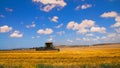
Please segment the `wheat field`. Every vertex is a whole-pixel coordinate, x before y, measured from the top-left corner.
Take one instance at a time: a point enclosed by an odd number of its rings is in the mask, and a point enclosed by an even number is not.
[[[113,44],[109,45],[101,45],[97,46],[81,47],[60,47],[60,51],[59,52],[57,51],[35,51],[34,49],[28,50],[21,50],[5,51],[0,51],[0,68],[119,68],[120,66],[120,44]]]

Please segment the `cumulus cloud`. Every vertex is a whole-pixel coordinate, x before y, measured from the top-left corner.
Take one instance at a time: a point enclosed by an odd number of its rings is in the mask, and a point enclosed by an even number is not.
[[[73,22],[75,21],[70,21],[67,25],[67,29],[70,29],[78,31],[76,32],[82,34],[89,32],[94,32],[105,33],[106,32],[106,28],[104,27],[99,27],[97,26],[96,28],[95,21],[91,20],[88,20],[87,19],[83,20],[81,23]]]
[[[63,25],[63,23],[60,24],[54,28],[61,28]]]
[[[110,17],[116,17],[117,16],[117,12],[113,11],[109,12],[106,12],[101,15],[101,17],[107,18]]]
[[[81,10],[79,9],[85,10],[83,9],[91,8],[93,6],[90,4],[84,4],[80,6],[79,4],[75,9],[76,10]]]
[[[9,8],[5,8],[6,11],[9,12],[13,12],[13,9]]]
[[[57,16],[53,16],[53,17],[49,19],[53,22],[58,22],[59,17]]]
[[[10,35],[11,38],[19,38],[23,37],[23,34],[16,30],[17,31],[15,31],[11,34]]]
[[[74,21],[70,21],[67,25],[67,29],[73,29],[74,26],[75,28],[75,24],[79,25],[75,22]]]
[[[83,29],[80,29],[76,32],[79,34],[83,34],[89,32],[89,29],[81,28]]]
[[[32,24],[26,26],[26,28],[34,28],[36,25],[33,21]]]
[[[72,21],[70,21],[67,25],[67,29],[77,30],[77,33],[85,33],[90,31],[86,28],[89,28],[95,25],[95,22],[94,21],[85,19],[86,20],[83,20],[80,24],[76,22]]]
[[[106,18],[114,18],[115,20],[115,24],[111,25],[111,27],[117,28],[115,27],[120,27],[120,17],[118,13],[114,11],[110,11],[112,12],[106,12],[101,15],[101,17]]]
[[[120,27],[120,16],[119,16],[115,17],[115,19],[116,23],[110,26],[113,27]]]
[[[82,21],[80,25],[80,27],[91,27],[95,25],[95,21],[91,20],[88,20],[86,19]]]
[[[81,9],[86,9],[92,7],[92,5],[90,4],[85,4],[81,6]]]
[[[106,28],[104,27],[93,27],[89,30],[92,32],[97,32],[102,33],[106,33]]]
[[[5,16],[1,14],[0,13],[0,18],[5,18]]]
[[[42,4],[41,9],[42,10],[46,12],[48,12],[52,10],[54,8],[62,8],[68,4],[63,0],[31,0],[34,2]]]
[[[71,21],[68,23],[67,28],[70,29],[76,30],[79,29],[87,28],[91,27],[95,25],[95,22],[92,20],[88,20],[87,19],[83,20],[79,25],[77,22]]]
[[[6,25],[2,26],[0,26],[0,33],[3,33],[11,31],[13,28]]]
[[[44,29],[46,30],[42,29],[40,29],[36,32],[39,34],[49,34],[53,33],[53,30],[49,28]]]

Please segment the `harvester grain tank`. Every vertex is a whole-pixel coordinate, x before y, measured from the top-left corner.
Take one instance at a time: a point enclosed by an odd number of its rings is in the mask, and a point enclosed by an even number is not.
[[[60,50],[54,47],[52,42],[46,42],[45,45],[45,47],[40,47],[35,49],[38,51],[42,51],[47,50],[53,50],[60,51]]]

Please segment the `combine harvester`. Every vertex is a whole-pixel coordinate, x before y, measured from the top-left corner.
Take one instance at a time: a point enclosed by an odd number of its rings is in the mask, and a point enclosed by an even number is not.
[[[42,47],[36,48],[36,51],[46,51],[51,50],[60,51],[60,49],[57,49],[54,47],[52,42],[46,42],[45,45],[45,47]]]

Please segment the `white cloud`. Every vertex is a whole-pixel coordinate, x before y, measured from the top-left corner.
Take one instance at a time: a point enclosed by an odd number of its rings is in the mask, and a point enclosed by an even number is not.
[[[61,28],[63,25],[63,23],[60,24],[54,28]]]
[[[85,4],[81,6],[81,9],[86,9],[92,7],[92,5],[90,4]]]
[[[119,39],[120,41],[120,34],[118,33],[109,33],[104,40],[108,42],[115,42],[113,43],[117,42],[120,42]]]
[[[77,41],[78,41],[82,40],[79,38],[74,39]]]
[[[44,29],[46,30],[40,29],[36,32],[39,34],[49,34],[53,33],[53,30],[49,28]]]
[[[84,19],[86,20],[83,20],[80,24],[76,22],[72,21],[70,21],[67,25],[67,29],[77,30],[77,33],[83,34],[89,32],[94,32],[105,33],[106,32],[106,28],[104,27],[99,27],[97,26],[96,28],[95,21],[91,20]]]
[[[40,9],[43,11],[48,12],[54,8],[56,6],[54,5],[47,5],[44,7]]]
[[[116,22],[118,23],[113,24],[111,27],[120,27],[120,22]]]
[[[9,8],[5,8],[6,11],[9,12],[13,12],[13,9]]]
[[[76,26],[74,25],[77,24],[76,27],[78,25],[77,22],[71,21],[67,24],[67,29],[72,29]]]
[[[58,32],[56,33],[60,35],[65,34],[65,31],[60,31]]]
[[[91,27],[95,25],[95,21],[91,20],[88,20],[87,19],[83,20],[79,25],[79,28],[87,28]]]
[[[57,16],[53,16],[53,17],[49,19],[53,22],[58,22],[59,17]]]
[[[115,24],[111,25],[111,27],[117,28],[115,27],[120,27],[120,17],[118,13],[114,11],[110,11],[112,12],[106,12],[101,15],[101,17],[106,18],[111,18],[109,17],[114,18],[115,18]]]
[[[84,28],[80,29],[76,32],[79,34],[83,34],[89,32],[89,30]]]
[[[107,38],[106,36],[102,36],[101,39],[103,40]]]
[[[87,45],[90,44],[105,43],[120,43],[119,39],[120,41],[120,34],[118,33],[106,33],[106,35],[102,36],[98,36],[94,37],[96,36],[92,37],[84,37],[81,39],[82,43],[83,41],[85,45],[85,42]],[[88,43],[86,43],[87,41]]]
[[[75,10],[79,10],[81,7],[79,4],[75,9]]]
[[[34,2],[42,4],[42,5],[41,9],[46,12],[48,12],[52,10],[52,9],[57,7],[58,8],[62,8],[67,5],[65,1],[63,0],[31,0]]]
[[[86,34],[86,36],[94,36],[94,34]]]
[[[115,21],[120,22],[120,16],[117,16],[115,19]]]
[[[5,16],[1,14],[0,13],[0,18],[5,18]]]
[[[92,6],[91,4],[84,4],[80,6],[79,4],[75,9],[75,10],[84,9],[82,10],[89,8],[93,7]]]
[[[83,41],[90,41],[90,39],[88,38],[83,38]]]
[[[26,28],[32,28],[36,26],[36,25],[33,21],[32,24],[26,26]]]
[[[97,32],[102,33],[106,33],[106,28],[104,27],[93,27],[89,30],[92,32]]]
[[[120,33],[120,28],[116,28],[115,31],[118,33]]]
[[[107,37],[112,38],[116,36],[118,34],[114,33],[111,33],[107,35]]]
[[[83,20],[79,25],[77,22],[71,21],[67,24],[67,29],[77,30],[77,33],[85,33],[89,32],[89,29],[87,29],[95,25],[95,22],[92,20],[88,20],[87,19]]]
[[[107,18],[110,17],[116,17],[117,16],[117,12],[113,11],[109,12],[106,12],[101,15],[101,17]]]
[[[48,40],[47,38],[47,42],[52,42],[53,40],[53,38],[49,38]]]
[[[96,36],[96,39],[100,39],[100,37],[98,36]]]
[[[73,41],[69,39],[67,39],[67,43],[68,42],[72,43]]]
[[[87,42],[90,42],[88,43],[89,45],[95,43],[94,41],[98,42],[100,39],[100,37],[98,36],[94,38],[91,37],[91,38],[86,37],[85,39],[85,37],[81,39],[84,41]]]
[[[98,36],[96,36],[96,38],[92,38],[89,40],[98,42],[102,39]]]
[[[64,0],[50,0],[52,1],[48,0],[33,0],[33,2],[39,2],[45,5],[50,4],[52,4],[64,7],[66,4]]]
[[[112,40],[119,41],[120,39],[120,34],[115,33],[111,33],[107,35],[107,40]]]
[[[120,16],[119,16],[115,17],[115,19],[116,23],[110,26],[113,27],[120,27]]]
[[[16,31],[13,32],[10,36],[10,37],[15,38],[19,38],[23,37],[23,34],[16,30]]]
[[[120,41],[120,34],[118,33],[106,33],[108,34],[97,38],[97,37],[95,38],[99,40],[97,41],[101,41],[103,43],[120,43],[119,39]]]
[[[12,30],[12,27],[10,27],[6,25],[2,26],[0,26],[0,33],[3,33],[8,32]]]
[[[115,41],[119,40],[116,38],[119,38],[118,34],[114,33],[109,33],[104,40],[107,41],[111,42],[112,41],[117,40]]]
[[[54,38],[55,37],[51,35],[50,37],[49,35],[49,39],[48,37],[47,42],[52,42]]]

